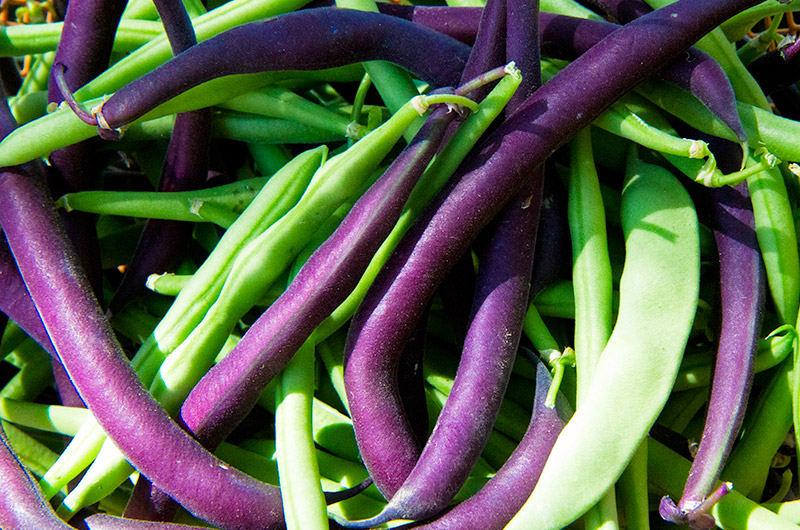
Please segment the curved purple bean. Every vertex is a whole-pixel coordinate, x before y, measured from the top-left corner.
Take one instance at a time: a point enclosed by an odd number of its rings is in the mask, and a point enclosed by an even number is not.
[[[712,493],[742,423],[753,377],[753,365],[761,324],[765,295],[764,271],[755,231],[755,221],[745,182],[735,187],[704,189],[710,202],[712,225],[719,258],[721,306],[721,321],[711,393],[706,421],[698,449],[681,498],[677,506],[667,497],[661,503],[661,515],[668,521],[689,525],[692,529],[702,529],[714,524],[708,510],[712,506],[703,503]]]
[[[392,495],[387,507],[377,517],[346,526],[364,528],[395,519],[421,519],[435,515],[446,507],[464,483],[483,449],[496,419],[517,350],[527,306],[541,200],[542,178],[530,178],[515,197],[494,220],[485,237],[485,247],[481,253],[471,319],[453,387],[432,434],[408,476]],[[537,27],[538,2],[519,3],[496,0],[487,4],[470,63],[501,62],[513,58],[506,55],[510,49],[528,70],[522,72],[524,94],[530,95],[538,84],[539,58],[537,45],[518,49],[510,45],[510,40],[525,39],[529,26]],[[376,360],[369,349],[345,350],[345,383],[349,404],[360,403],[365,405],[351,405],[353,423],[360,449],[385,448],[389,432],[375,429],[373,424],[359,420],[390,409],[402,408],[399,395],[386,390],[394,386],[394,370],[361,373],[360,368]],[[393,349],[390,356],[383,356],[377,364],[382,365],[400,362],[395,356],[403,350]],[[365,457],[364,461],[372,475],[385,472]],[[376,384],[385,390],[380,396],[365,397],[375,390]],[[512,101],[511,112],[520,103]],[[520,19],[509,25],[512,16]]]
[[[216,447],[254,406],[262,389],[286,363],[319,323],[345,299],[355,286],[375,251],[393,227],[412,188],[434,154],[453,116],[437,109],[412,143],[398,156],[390,167],[356,203],[334,234],[311,256],[284,293],[256,321],[229,355],[209,371],[190,393],[181,409],[181,418],[185,425],[206,447]]]
[[[565,398],[559,392],[555,408],[548,408],[545,404],[552,379],[547,369],[541,362],[537,362],[535,394],[531,420],[525,433],[517,447],[507,461],[487,483],[474,495],[432,521],[413,527],[419,530],[500,530],[510,521],[532,492],[552,447],[571,413],[570,407]]]
[[[746,143],[747,137],[737,111],[735,96],[729,80],[717,62],[702,51],[691,48],[679,59],[672,62],[657,74],[660,78],[692,93],[735,133],[740,142]],[[583,53],[619,27],[613,23],[543,13],[540,20],[542,49],[545,55],[556,58],[571,59]]]
[[[436,32],[407,21],[386,15],[347,9],[321,8],[294,12],[233,28],[192,47],[148,74],[121,88],[102,105],[102,116],[113,130],[137,119],[153,108],[184,91],[211,79],[227,75],[282,70],[315,70],[379,59],[396,63],[435,86],[455,86],[458,81],[469,52],[469,46]]]
[[[72,250],[60,225],[51,199],[39,182],[29,176],[7,171],[0,174],[0,222],[23,278],[56,350],[73,383],[100,425],[134,467],[197,516],[225,529],[278,529],[284,527],[280,493],[276,487],[261,483],[223,463],[204,449],[175,423],[144,388],[130,365],[91,292],[87,279],[75,262]]]
[[[0,497],[0,526],[5,530],[73,530],[73,528],[58,517],[49,502],[45,500],[37,484],[17,458],[14,453],[1,426],[0,429],[0,487],[3,493]]]

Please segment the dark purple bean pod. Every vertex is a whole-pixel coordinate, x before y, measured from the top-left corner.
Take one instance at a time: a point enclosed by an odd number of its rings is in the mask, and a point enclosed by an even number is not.
[[[145,292],[146,279],[150,274],[167,272],[174,266],[190,238],[193,228],[193,223],[150,219],[146,224],[131,260],[108,307],[112,315],[133,298]],[[181,113],[176,116],[158,191],[186,191],[200,188],[205,185],[208,172],[212,116],[211,109],[201,109],[190,112]],[[191,21],[182,2],[178,0],[160,0],[155,3],[175,55],[195,45],[197,41]]]
[[[0,487],[2,491],[0,498],[0,528],[7,530],[75,530],[58,517],[49,502],[45,500],[35,480],[18,460],[6,437],[5,433],[0,426]]]
[[[545,365],[538,361],[536,368],[535,394],[531,420],[522,439],[507,461],[487,483],[475,494],[432,521],[413,527],[419,530],[499,530],[505,527],[531,494],[556,439],[571,415],[571,409],[565,398],[559,392],[554,409],[545,405],[552,379]]]
[[[527,309],[534,250],[542,195],[542,178],[530,178],[516,196],[500,213],[483,236],[484,247],[481,251],[471,318],[453,387],[432,433],[412,470],[401,486],[392,496],[386,508],[376,517],[346,526],[365,529],[395,519],[424,519],[435,515],[445,509],[465,482],[483,450],[496,418],[507,386],[520,338],[523,320]],[[487,4],[470,62],[518,60],[527,68],[522,73],[522,92],[529,96],[538,85],[539,58],[537,46],[513,47],[509,41],[526,38],[530,27],[537,28],[538,2],[494,1]],[[355,350],[345,349],[345,384],[349,403],[363,403],[373,407],[372,415],[388,408],[396,409],[399,395],[384,391],[379,399],[366,397],[378,387],[391,389],[395,370],[382,371],[366,377],[353,368],[363,365],[359,358],[373,359],[372,352],[366,349]],[[351,405],[354,428],[360,449],[372,444],[385,448],[389,431],[376,431],[371,423],[360,421]],[[380,360],[381,365],[400,361],[395,356],[403,350],[393,349]],[[368,470],[373,474],[373,463],[364,458]],[[487,13],[500,20],[487,20]],[[520,103],[511,102],[510,112]],[[482,61],[481,52],[490,56]],[[509,49],[517,55],[508,57]],[[520,19],[509,25],[513,17]]]
[[[311,256],[285,291],[250,328],[230,354],[208,372],[189,394],[181,409],[181,419],[189,430],[207,447],[216,447],[254,406],[262,389],[274,377],[311,333],[352,291],[375,252],[393,227],[411,190],[437,149],[453,116],[440,108],[430,116],[422,130],[379,179],[357,202],[331,237]]]
[[[681,0],[666,9],[656,11],[617,30],[573,62],[537,91],[492,134],[484,141],[481,148],[465,161],[447,189],[408,233],[375,281],[351,323],[346,353],[349,361],[367,358],[371,375],[393,370],[392,362],[380,359],[397,357],[391,352],[405,344],[424,307],[444,275],[467,249],[478,233],[500,210],[531,176],[534,169],[624,93],[683,53],[695,41],[728,17],[753,4],[756,0],[739,0],[722,4],[703,0]],[[350,400],[352,415],[364,414],[363,424],[382,428],[381,424],[398,412],[391,408],[382,409],[369,406],[388,392],[387,386],[379,386],[374,393],[363,395],[363,400]],[[379,469],[390,469],[401,455],[376,452],[374,459]],[[345,369],[356,378],[362,371],[361,364],[353,364]],[[395,433],[388,427],[385,444],[391,445]],[[393,479],[389,471],[386,484]]]
[[[466,480],[483,449],[494,424],[509,380],[520,338],[522,325],[527,308],[536,229],[539,217],[540,191],[530,184],[527,188],[529,196],[515,198],[494,222],[487,236],[487,247],[481,253],[472,317],[452,389],[430,437],[413,469],[381,514],[363,523],[345,525],[354,528],[367,528],[395,519],[424,519],[435,515],[445,509]],[[345,363],[345,381],[349,403],[364,402],[376,407],[371,413],[375,415],[390,405],[386,402],[393,397],[384,391],[381,401],[365,399],[360,390],[374,391],[376,384],[384,388],[391,384],[392,371],[387,371],[376,380],[353,375],[352,370],[360,365],[355,362],[355,353],[349,353]],[[350,405],[360,449],[365,438],[374,440],[373,424],[360,421]]]
[[[405,330],[402,342],[394,343],[392,338],[387,337],[387,342],[395,344],[390,355],[369,355],[349,357],[345,348],[344,379],[355,433],[362,459],[377,488],[387,499],[391,499],[404,483],[413,470],[420,456],[423,446],[418,444],[410,414],[403,401],[398,374],[404,354],[412,337],[410,330],[417,329],[428,306],[428,299],[423,305],[418,306],[414,315],[408,315],[410,327]],[[506,13],[505,0],[490,0],[482,11],[478,34],[467,64],[461,76],[462,83],[482,73],[505,63]],[[379,396],[371,395],[372,399],[378,399],[384,407],[379,411],[371,406],[371,399],[361,400],[360,391],[369,388],[368,392],[374,391],[377,381],[381,388]],[[367,526],[386,520],[391,513],[386,511],[363,524]],[[479,91],[484,92],[483,86]]]
[[[735,186],[702,190],[708,199],[712,227],[719,257],[721,319],[715,365],[707,416],[699,446],[681,498],[677,506],[666,496],[661,503],[661,515],[668,521],[688,525],[695,530],[709,528],[708,524],[714,525],[713,518],[708,513],[712,503],[704,503],[712,493],[742,424],[753,378],[755,352],[760,331],[765,297],[764,270],[757,241],[753,214],[746,183]]]
[[[208,80],[228,75],[283,70],[315,70],[373,60],[386,60],[397,64],[435,86],[456,86],[470,51],[469,46],[447,36],[398,18],[376,13],[334,8],[320,8],[297,11],[233,28],[192,47],[148,74],[121,88],[102,105],[102,116],[111,129],[117,129],[135,120],[165,101]]]
[[[698,49],[691,48],[680,58],[675,60],[658,73],[660,78],[692,93],[735,133],[740,142],[746,143],[747,137],[737,111],[735,97],[731,84],[723,70],[713,58]],[[540,20],[542,49],[546,56],[571,60],[585,52],[620,26],[606,22],[543,13]]]
[[[25,283],[54,346],[74,385],[100,425],[134,467],[196,516],[224,529],[278,529],[284,526],[280,491],[275,487],[264,484],[230,467],[209,453],[175,423],[145,389],[131,367],[94,297],[61,226],[51,198],[41,184],[29,176],[7,171],[0,175],[0,222]]]
[[[0,292],[4,293],[0,299],[0,311],[6,315],[48,352],[54,354],[52,345],[20,274],[12,255],[4,238],[0,238]]]
[[[388,15],[400,17],[454,38],[469,45],[473,45],[478,31],[478,22],[481,16],[482,8],[478,7],[421,6],[413,6],[384,2],[378,2],[379,11]]]

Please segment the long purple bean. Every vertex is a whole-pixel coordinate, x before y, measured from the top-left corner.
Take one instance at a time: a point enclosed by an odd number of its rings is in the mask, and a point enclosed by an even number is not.
[[[736,107],[736,101],[732,86],[723,70],[713,58],[699,50],[691,47],[681,59],[675,60],[658,74],[660,78],[690,92],[725,123],[736,135],[740,143],[746,143],[747,138]],[[596,44],[604,37],[619,27],[614,24],[605,22],[543,13],[541,20],[541,36],[543,53],[548,56],[556,58],[571,59],[583,53]]]
[[[753,364],[761,323],[765,294],[764,272],[755,231],[755,222],[746,183],[735,186],[703,190],[709,196],[713,230],[719,256],[721,317],[716,359],[707,416],[699,446],[681,498],[677,506],[667,497],[661,503],[661,514],[666,520],[687,525],[694,529],[709,528],[715,524],[708,512],[711,506],[703,503],[712,493],[742,423],[753,377]]]
[[[261,483],[230,467],[210,454],[176,424],[142,386],[110,329],[81,269],[75,262],[74,253],[60,225],[51,199],[42,185],[27,175],[6,171],[0,175],[0,222],[26,285],[62,362],[79,393],[103,429],[136,468],[195,515],[225,529],[283,528],[283,520],[280,495],[278,488]]]
[[[0,527],[6,530],[72,530],[72,527],[58,517],[50,504],[44,498],[35,480],[29,474],[14,453],[4,432],[0,426],[0,487],[3,493],[0,497]]]
[[[538,361],[536,371],[535,395],[531,420],[523,437],[514,452],[492,478],[474,495],[432,521],[413,527],[419,530],[500,530],[512,519],[534,489],[551,449],[571,413],[570,407],[565,398],[559,392],[554,409],[547,407],[545,403],[552,380],[546,367]]]
[[[422,450],[414,434],[414,426],[403,401],[397,373],[408,343],[404,342],[392,350],[393,356],[367,356],[352,358],[345,354],[345,384],[356,436],[362,458],[377,488],[388,499],[393,498],[413,470]],[[490,0],[482,13],[475,45],[462,75],[462,82],[505,62],[505,26],[506,12],[504,0]],[[371,383],[382,381],[381,401],[385,406],[380,411],[368,406],[370,401],[362,401],[357,393],[351,390],[363,388],[365,383],[373,390]],[[422,320],[421,316],[428,303],[419,309],[421,313],[408,324],[416,329]],[[374,523],[379,519],[371,519],[366,525]],[[385,519],[386,511],[377,517]]]
[[[130,123],[158,105],[186,90],[214,78],[228,75],[280,70],[314,70],[378,59],[396,63],[435,86],[455,86],[458,81],[469,53],[469,46],[439,33],[398,18],[380,14],[346,9],[321,8],[292,12],[259,22],[242,25],[224,32],[192,47],[148,74],[121,88],[102,105],[102,117],[112,130]]]
[[[384,174],[356,203],[337,230],[309,259],[286,290],[251,327],[231,353],[213,368],[195,387],[187,398],[181,410],[181,419],[206,447],[215,447],[239,422],[255,404],[261,389],[286,363],[319,323],[344,300],[357,283],[375,251],[393,227],[412,188],[435,152],[452,117],[441,111],[434,111],[427,124]]]

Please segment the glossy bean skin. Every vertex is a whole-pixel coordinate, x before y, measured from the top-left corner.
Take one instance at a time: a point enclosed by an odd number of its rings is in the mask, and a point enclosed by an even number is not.
[[[379,59],[396,63],[436,86],[453,86],[457,84],[469,52],[469,46],[448,37],[397,18],[379,14],[352,10],[322,8],[291,13],[256,23],[239,26],[201,43],[146,75],[121,88],[103,104],[103,116],[111,128],[117,128],[133,121],[155,107],[184,91],[211,79],[228,75],[283,70],[313,70]],[[436,50],[440,60],[432,60],[430,50]],[[408,39],[416,40],[417,46],[405,46]],[[310,33],[317,35],[315,39],[304,38]]]
[[[626,255],[620,286],[620,309],[612,334],[596,366],[584,399],[557,441],[533,494],[510,524],[508,528],[563,528],[596,503],[620,475],[646,435],[669,396],[693,322],[698,298],[700,264],[698,222],[692,201],[675,177],[661,167],[629,162],[629,171],[623,191],[622,215]],[[553,502],[557,497],[570,502]],[[593,476],[592,482],[584,480],[587,475]]]

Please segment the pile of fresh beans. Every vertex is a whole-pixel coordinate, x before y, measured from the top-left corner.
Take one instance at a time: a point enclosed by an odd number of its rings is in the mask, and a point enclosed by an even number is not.
[[[800,165],[800,43],[795,43],[797,0],[452,0],[436,5],[358,0],[31,0],[0,4],[0,462],[0,529],[144,529],[296,530],[395,528],[493,530],[797,529],[800,524],[800,370],[798,360]]]

